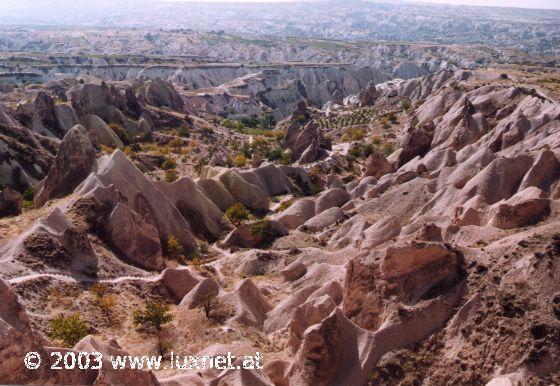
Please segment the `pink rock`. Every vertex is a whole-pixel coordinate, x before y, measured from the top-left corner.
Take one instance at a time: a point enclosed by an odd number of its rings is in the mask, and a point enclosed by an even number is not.
[[[131,355],[126,351],[103,342],[98,338],[88,335],[74,346],[74,350],[80,352],[99,352],[103,354],[102,367],[99,371],[95,384],[103,385],[122,384],[127,384],[132,383],[146,385],[160,385],[155,376],[151,371],[126,368],[124,369],[113,369],[111,362],[109,357],[118,355],[123,356]]]
[[[313,233],[318,232],[336,223],[341,220],[344,216],[343,211],[338,207],[332,207],[325,210],[308,220],[302,225],[297,229],[303,232],[308,232]]]
[[[364,231],[371,225],[364,216],[357,214],[352,217],[343,223],[340,227],[331,237],[328,244],[336,248],[341,248],[350,245],[356,248],[363,238]]]
[[[34,201],[35,207],[41,207],[48,201],[53,198],[61,197],[70,193],[88,176],[95,166],[96,160],[96,153],[89,139],[86,134],[86,129],[82,126],[76,125],[65,135],[56,158],[48,174],[42,182],[35,196]]]
[[[216,281],[210,278],[206,278],[199,282],[192,290],[188,292],[180,302],[179,307],[184,307],[188,309],[193,309],[199,306],[206,297],[211,296],[217,296],[220,290],[220,287]]]
[[[0,378],[3,383],[23,384],[30,383],[46,383],[55,382],[55,378],[48,373],[48,367],[43,366],[37,370],[33,370],[27,369],[24,365],[23,359],[27,352],[37,352],[43,358],[48,358],[48,354],[44,349],[39,334],[33,331],[29,320],[27,314],[19,302],[17,297],[7,282],[0,278],[0,359],[1,363],[0,370]]]
[[[417,237],[419,240],[428,241],[442,241],[442,232],[440,227],[433,223],[425,223],[419,231]]]
[[[122,151],[117,150],[110,156],[106,156],[99,160],[99,164],[97,172],[90,175],[76,190],[76,194],[84,194],[102,185],[106,187],[113,185],[126,200],[128,206],[143,217],[149,219],[157,228],[161,244],[165,244],[170,236],[175,236],[187,254],[196,249],[196,240],[191,231],[190,226],[170,200],[130,161]]]
[[[308,198],[303,198],[298,200],[291,205],[285,210],[273,216],[272,219],[276,220],[283,224],[286,228],[291,229],[295,229],[304,223],[311,218],[315,216],[315,200]]]
[[[307,270],[306,266],[302,263],[298,261],[296,261],[290,264],[281,271],[280,274],[286,281],[293,281],[298,279],[304,275],[307,271]]]
[[[362,249],[372,249],[399,235],[401,231],[401,225],[398,219],[390,216],[380,220],[368,228],[364,230],[364,239],[361,246]]]
[[[227,235],[223,242],[224,246],[235,246],[243,248],[251,248],[267,246],[269,244],[279,237],[287,236],[289,232],[284,225],[277,221],[271,220],[262,220],[238,226]]]
[[[259,289],[250,279],[244,279],[239,282],[231,293],[225,294],[219,297],[219,301],[225,304],[233,307],[234,315],[229,322],[232,322],[247,326],[262,327],[267,313],[272,309],[272,305],[268,302]]]
[[[507,199],[513,195],[517,190],[526,173],[531,167],[533,163],[532,157],[525,155],[521,155],[513,158],[502,158],[496,159],[474,177],[468,181],[462,190],[467,200],[475,195],[480,195],[486,204],[493,204],[503,199]]]
[[[365,174],[366,177],[373,177],[377,179],[386,174],[391,173],[395,170],[393,167],[381,153],[375,150],[371,156],[369,157],[366,165]]]
[[[413,304],[417,302],[428,292],[443,282],[454,283],[461,279],[460,269],[462,262],[462,256],[458,251],[444,244],[438,243],[418,243],[414,242],[409,244],[401,244],[389,247],[383,251],[364,252],[353,259],[348,264],[345,283],[344,313],[360,326],[367,329],[376,330],[382,324],[384,315],[384,299],[392,296],[395,300],[399,300],[407,304]]]
[[[554,153],[549,150],[544,150],[537,158],[534,163],[525,176],[519,187],[519,191],[521,191],[528,187],[533,186],[541,189],[547,191],[554,181],[556,181],[560,176],[560,162]]]
[[[521,227],[537,223],[550,213],[550,200],[545,198],[545,193],[537,187],[529,187],[513,196],[508,200],[495,204],[491,211],[491,215],[490,224],[498,228],[507,229]]]
[[[184,177],[172,183],[162,181],[155,184],[173,203],[191,226],[194,233],[212,242],[216,241],[220,236],[224,227],[222,221],[224,213],[202,192],[194,181],[187,177]]]
[[[159,270],[163,269],[164,265],[158,231],[155,226],[124,204],[119,203],[114,209],[109,217],[107,228],[107,232],[110,242],[125,259],[143,268],[150,270]]]
[[[13,216],[21,214],[23,203],[23,198],[20,193],[9,188],[4,188],[0,193],[0,217],[9,216]]]
[[[344,190],[339,188],[334,188],[323,192],[318,196],[315,207],[315,213],[318,214],[330,208],[335,207],[341,207],[347,202],[351,199],[350,194]]]
[[[191,291],[200,281],[197,277],[195,277],[187,267],[180,267],[178,268],[169,268],[164,270],[161,275],[161,282],[179,301],[183,299],[185,295]]]

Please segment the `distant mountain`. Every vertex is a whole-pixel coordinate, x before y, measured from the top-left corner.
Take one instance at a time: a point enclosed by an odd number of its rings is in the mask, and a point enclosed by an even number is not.
[[[169,1],[156,0],[124,1],[79,1],[56,0],[33,2],[10,2],[5,4],[0,15],[0,25],[44,26],[79,26],[111,28],[189,29],[201,31],[223,30],[231,34],[249,35],[286,36],[354,40],[422,41],[450,44],[486,44],[498,46],[508,46],[530,51],[556,54],[560,45],[560,11],[511,8],[456,6],[410,2],[346,1],[326,1],[318,8],[315,2],[288,2],[256,3]]]

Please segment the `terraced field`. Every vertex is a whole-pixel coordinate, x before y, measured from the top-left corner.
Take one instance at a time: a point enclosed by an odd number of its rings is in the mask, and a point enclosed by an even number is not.
[[[376,108],[363,108],[350,112],[352,113],[337,116],[331,118],[327,117],[316,120],[317,126],[321,129],[327,130],[338,129],[348,127],[366,125],[374,121],[380,116],[380,111]]]

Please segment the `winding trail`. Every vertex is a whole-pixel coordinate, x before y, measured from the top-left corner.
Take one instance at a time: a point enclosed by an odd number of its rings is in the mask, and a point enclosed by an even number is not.
[[[129,281],[150,282],[154,283],[161,279],[161,274],[157,275],[147,276],[123,276],[115,278],[109,279],[99,279],[101,280],[89,279],[79,280],[73,277],[68,275],[49,273],[39,273],[35,274],[31,274],[7,280],[11,284],[19,284],[38,279],[47,278],[51,278],[66,282],[79,283],[89,282],[100,283],[109,283],[111,284],[124,282]]]

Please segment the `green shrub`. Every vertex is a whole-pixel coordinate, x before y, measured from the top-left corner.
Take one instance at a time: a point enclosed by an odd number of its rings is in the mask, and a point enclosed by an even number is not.
[[[177,137],[175,137],[169,142],[169,146],[170,146],[176,150],[180,150],[180,149],[184,144],[183,140],[181,138]]]
[[[266,220],[257,222],[252,225],[250,230],[251,234],[259,240],[259,245],[265,246],[269,245],[273,242],[275,238],[275,234],[273,230],[270,222]]]
[[[356,141],[360,141],[364,139],[366,134],[365,130],[362,128],[350,128],[352,129],[348,129],[347,132],[352,140]]]
[[[291,158],[292,154],[290,150],[287,150],[283,152],[279,162],[283,165],[290,165],[292,162]]]
[[[217,308],[218,304],[217,300],[216,298],[217,294],[213,292],[209,292],[203,297],[199,306],[204,312],[205,315],[207,319],[210,319],[211,313],[213,310]]]
[[[374,146],[371,144],[367,144],[363,146],[362,152],[362,156],[365,158],[369,157],[374,151]]]
[[[23,193],[22,195],[24,200],[29,201],[33,201],[34,199],[35,193],[36,191],[34,187],[28,187]]]
[[[224,119],[221,123],[225,128],[232,129],[234,128],[234,121],[229,119]]]
[[[268,130],[272,129],[275,125],[276,123],[274,118],[271,113],[265,112],[262,117],[260,123],[260,127],[263,129]]]
[[[176,237],[172,235],[170,235],[167,240],[166,247],[166,251],[169,257],[175,260],[181,261],[184,257],[184,250],[183,248]]]
[[[25,210],[29,210],[34,209],[34,199],[35,193],[36,191],[34,187],[29,187],[22,193],[23,201],[22,208]]]
[[[65,316],[61,313],[51,321],[51,338],[62,341],[65,347],[72,347],[89,333],[89,329],[86,323],[80,319],[80,315],[76,313],[69,316]]]
[[[116,304],[116,300],[114,296],[108,293],[108,289],[104,284],[97,283],[91,287],[90,290],[96,297],[96,304],[101,310],[105,316],[110,316],[110,314]]]
[[[243,153],[239,153],[235,156],[234,163],[236,167],[244,167],[246,164],[247,159],[245,155]]]
[[[410,100],[407,98],[406,98],[402,100],[401,105],[401,106],[403,110],[408,112],[409,111],[413,108],[412,107]]]
[[[250,144],[248,143],[243,143],[242,148],[241,146],[241,151],[246,158],[252,158],[252,152],[253,152]]]
[[[123,143],[123,144],[127,145],[131,143],[132,141],[129,131],[128,133],[124,128],[119,125],[115,123],[110,123],[108,126],[119,138]]]
[[[175,160],[172,158],[167,158],[163,161],[162,165],[162,169],[166,170],[175,169],[177,165]]]
[[[160,301],[149,301],[145,303],[144,309],[138,309],[133,311],[133,323],[136,328],[140,330],[154,331],[161,331],[163,325],[173,321],[173,315],[169,311],[169,305]]]
[[[269,149],[271,145],[268,139],[263,136],[255,136],[251,145],[253,151],[257,151],[262,154],[264,155],[269,153]]]
[[[394,152],[394,148],[393,144],[389,143],[384,143],[381,148],[382,151],[385,156],[387,156],[393,153]]]
[[[351,157],[356,158],[358,158],[362,156],[361,147],[359,146],[352,146],[349,151],[348,153]]]
[[[249,128],[255,128],[259,125],[259,121],[256,118],[252,117],[242,117],[241,119],[240,117],[240,122],[245,126]]]
[[[276,211],[277,212],[282,212],[290,207],[295,201],[293,198],[282,202],[278,207]]]
[[[201,241],[198,245],[198,249],[200,254],[204,256],[204,255],[208,255],[210,252],[210,248],[207,242]]]
[[[185,138],[189,138],[190,136],[190,131],[188,127],[183,127],[185,126],[178,128],[178,135],[181,137]]]
[[[192,266],[196,269],[199,269],[202,264],[202,260],[199,254],[196,253],[190,257],[190,262]]]
[[[140,144],[135,142],[130,144],[130,149],[135,152],[138,152],[142,150],[142,148]]]
[[[227,209],[225,215],[229,220],[232,223],[236,226],[240,226],[244,222],[249,219],[250,213],[242,203],[236,203]]]
[[[209,160],[207,159],[199,159],[195,165],[194,166],[194,171],[200,176],[201,173],[204,166],[208,164]]]
[[[165,170],[164,175],[166,182],[171,183],[177,180],[178,178],[178,174],[176,170],[171,169],[169,170]]]

